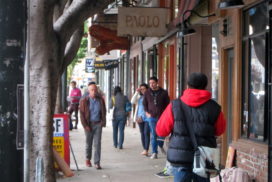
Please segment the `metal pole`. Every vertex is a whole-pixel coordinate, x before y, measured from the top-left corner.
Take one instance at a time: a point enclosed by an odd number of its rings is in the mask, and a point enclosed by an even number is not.
[[[77,171],[79,171],[78,165],[75,157],[71,143],[70,141],[69,146],[70,144],[70,149],[72,153],[73,157],[74,160],[76,165]]]
[[[28,182],[30,181],[29,174],[29,117],[29,104],[29,71],[30,51],[30,0],[27,0],[27,39],[26,52],[26,56],[24,68],[24,182]]]

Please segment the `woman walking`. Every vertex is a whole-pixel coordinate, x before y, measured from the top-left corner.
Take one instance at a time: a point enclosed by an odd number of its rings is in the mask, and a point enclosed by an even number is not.
[[[131,104],[130,103],[127,97],[128,96],[124,96],[120,87],[118,86],[116,86],[114,90],[114,95],[111,100],[110,106],[111,108],[114,107],[113,116],[112,127],[113,125],[113,139],[114,147],[116,148],[123,149],[124,136],[124,132],[125,126],[127,120],[127,116],[128,114],[126,110],[126,105],[127,103]],[[118,132],[119,134],[119,141],[118,138]]]
[[[136,104],[136,108],[135,110],[133,119],[138,123],[141,135],[141,140],[144,151],[140,154],[147,156],[148,156],[148,152],[150,143],[150,130],[148,122],[146,121],[146,117],[144,109],[143,102],[144,94],[148,88],[148,85],[144,83],[143,84],[142,83],[138,89],[137,87],[137,89],[131,100],[132,105],[133,104]]]

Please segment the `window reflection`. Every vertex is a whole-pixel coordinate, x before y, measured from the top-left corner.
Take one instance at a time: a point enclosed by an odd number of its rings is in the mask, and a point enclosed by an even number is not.
[[[265,90],[265,85],[267,84],[266,77],[267,72],[266,63],[267,48],[266,41],[266,35],[269,29],[268,28],[267,3],[262,3],[258,5],[249,9],[244,12],[244,21],[243,52],[243,115],[242,136],[256,140],[265,141],[267,135],[264,129],[267,124],[267,120],[265,117],[266,114],[265,109],[266,105],[265,99],[266,95]]]
[[[267,27],[267,20],[268,22],[267,13],[267,8],[265,3],[263,3],[246,11],[245,14],[244,20],[246,24],[246,25],[244,28],[244,35],[250,35],[264,31]]]
[[[250,134],[250,138],[254,138],[263,139],[264,125],[264,111],[265,83],[265,69],[264,65],[265,61],[265,46],[264,48],[265,41],[265,37],[263,36],[262,36],[254,38],[251,42],[251,55],[250,74],[251,78],[250,91],[250,121],[251,121],[249,130]]]
[[[212,25],[212,97],[214,100],[218,100],[218,92],[219,70],[219,24],[217,23]]]

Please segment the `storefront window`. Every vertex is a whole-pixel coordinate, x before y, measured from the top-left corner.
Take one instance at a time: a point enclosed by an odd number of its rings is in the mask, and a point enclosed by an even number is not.
[[[169,66],[169,46],[166,42],[166,44],[164,44],[164,50],[165,54],[164,56],[163,71],[163,88],[167,90],[168,88],[168,84],[169,80],[168,78],[169,68],[168,64]]]
[[[266,132],[265,128],[267,120],[265,119],[267,114],[265,110],[267,106],[265,100],[266,96],[267,98],[265,85],[267,85],[266,81],[267,65],[266,67],[267,53],[267,30],[268,20],[266,15],[267,11],[267,6],[265,2],[259,5],[248,10],[244,14],[244,28],[245,26],[243,41],[243,83],[245,83],[243,90],[243,118],[242,135],[245,137],[256,140],[265,141],[266,137]]]
[[[218,90],[219,84],[218,86],[219,74],[219,24],[217,23],[212,25],[212,98],[217,101],[218,101]]]
[[[138,78],[137,82],[138,84],[136,88],[138,88],[138,87],[142,82],[142,73],[143,75],[142,66],[142,60],[138,58],[140,57],[138,55],[137,58],[138,69],[137,74]]]

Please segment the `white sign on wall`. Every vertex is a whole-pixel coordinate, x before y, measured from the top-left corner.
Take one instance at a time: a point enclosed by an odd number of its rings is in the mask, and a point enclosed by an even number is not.
[[[167,20],[167,14],[168,10],[164,8],[143,8],[119,7],[118,10],[118,36],[125,36],[129,35],[136,36],[155,37],[164,36],[167,32],[167,26],[166,28]]]

